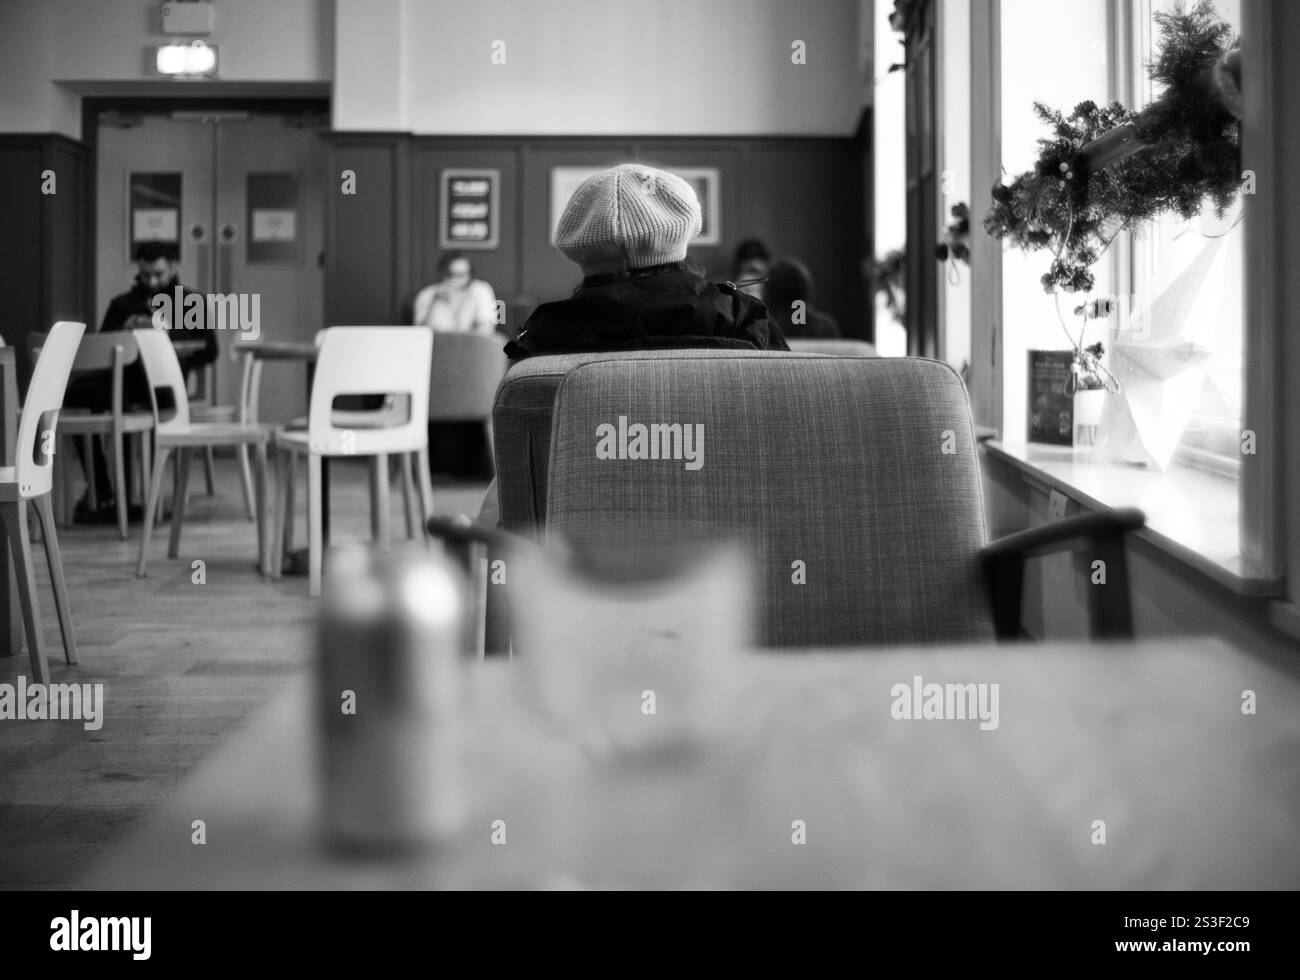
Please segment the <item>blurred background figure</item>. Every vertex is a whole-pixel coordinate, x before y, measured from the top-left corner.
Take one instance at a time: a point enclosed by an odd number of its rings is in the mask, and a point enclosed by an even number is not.
[[[416,296],[413,306],[413,324],[431,326],[436,330],[492,334],[495,328],[496,297],[491,285],[484,281],[474,279],[472,265],[468,257],[462,252],[449,252],[442,255],[437,265],[439,281],[422,289]]]
[[[738,285],[741,291],[757,299],[764,299],[763,282],[752,282],[746,285],[739,285],[747,280],[765,279],[768,274],[771,257],[768,249],[760,239],[750,238],[742,241],[737,247],[733,258],[732,281]]]
[[[786,337],[818,339],[834,339],[842,336],[837,322],[829,315],[813,308],[813,284],[810,272],[799,259],[780,258],[769,267],[764,297],[772,317]]]

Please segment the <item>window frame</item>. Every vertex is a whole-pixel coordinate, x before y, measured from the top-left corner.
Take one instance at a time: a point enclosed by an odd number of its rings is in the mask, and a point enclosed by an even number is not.
[[[1255,434],[1255,453],[1243,454],[1238,485],[1241,576],[1256,594],[1290,595],[1290,602],[1275,603],[1273,621],[1287,630],[1300,629],[1300,576],[1285,582],[1287,550],[1300,557],[1300,493],[1284,494],[1284,438],[1281,410],[1286,350],[1282,342],[1279,223],[1282,219],[1281,169],[1277,149],[1278,115],[1287,110],[1274,95],[1279,68],[1275,52],[1282,42],[1281,13],[1264,0],[1242,0],[1242,86],[1245,109],[1242,125],[1242,168],[1256,174],[1256,194],[1249,200],[1244,221],[1243,399],[1242,426]],[[1001,171],[1001,0],[971,0],[971,205],[973,226],[991,205],[991,188]],[[1001,243],[984,234],[972,234],[971,402],[976,421],[1004,433],[1003,398],[1002,289]],[[1141,7],[1133,0],[1106,0],[1110,91],[1107,96],[1132,105],[1134,33]],[[1133,280],[1132,246],[1127,233],[1113,243],[1109,257],[1115,291],[1131,295]],[[1292,452],[1300,453],[1300,436],[1290,438]],[[1291,470],[1300,472],[1300,460],[1291,461]],[[1300,378],[1300,363],[1292,365]]]

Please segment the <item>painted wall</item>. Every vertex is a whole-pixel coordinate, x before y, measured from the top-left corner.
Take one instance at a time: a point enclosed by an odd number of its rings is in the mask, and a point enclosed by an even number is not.
[[[826,0],[797,4],[778,0],[567,0],[562,4],[516,0],[337,0],[335,129],[401,129],[430,134],[506,134],[847,135],[853,132],[861,102],[858,0]],[[806,64],[792,64],[792,43],[806,42]],[[495,49],[505,63],[493,63],[494,42],[504,42]]]
[[[161,81],[152,73],[153,46],[174,38],[161,32],[161,0],[5,0],[0,5],[0,132],[57,132],[80,137],[79,99],[60,82],[120,82]],[[334,4],[329,0],[216,0],[214,30],[205,40],[219,47],[221,81],[327,82],[333,75]]]
[[[416,133],[480,135],[501,134],[850,135],[862,103],[864,66],[859,0],[826,0],[798,5],[780,0],[566,0],[563,4],[508,0],[215,0],[216,27],[206,39],[220,49],[221,81],[333,82],[335,128],[347,130],[408,130]],[[59,132],[79,137],[79,99],[64,83],[155,82],[150,60],[153,46],[163,41],[160,0],[3,0],[0,14],[0,132]],[[805,42],[806,64],[792,64],[792,43]],[[504,42],[504,63],[492,62],[495,41]]]

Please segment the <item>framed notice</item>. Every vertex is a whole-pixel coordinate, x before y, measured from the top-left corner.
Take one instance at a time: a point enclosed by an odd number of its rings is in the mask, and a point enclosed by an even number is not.
[[[499,213],[500,169],[443,169],[440,176],[439,211],[439,248],[444,249],[496,249],[499,243]]]
[[[719,170],[715,168],[695,168],[661,167],[686,181],[694,189],[701,207],[702,219],[702,231],[690,243],[696,247],[721,244],[719,180]],[[551,185],[550,242],[554,245],[561,216],[574,192],[583,181],[606,168],[596,167],[554,167],[551,172]]]
[[[182,177],[181,173],[130,173],[128,177],[128,262],[133,261],[137,246],[144,242],[159,242],[167,246],[173,258],[179,260],[180,256],[181,203]]]
[[[299,258],[299,180],[295,173],[248,173],[246,182],[247,217],[246,259],[249,263],[270,264],[295,264]]]
[[[1028,355],[1028,381],[1027,390],[1028,412],[1027,441],[1069,446],[1073,444],[1073,397],[1065,391],[1074,354],[1068,350],[1029,350]]]

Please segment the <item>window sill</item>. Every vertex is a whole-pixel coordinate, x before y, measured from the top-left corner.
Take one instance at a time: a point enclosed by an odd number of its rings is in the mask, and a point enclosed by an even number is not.
[[[1137,535],[1178,562],[1208,576],[1236,594],[1251,596],[1281,596],[1281,584],[1276,580],[1251,576],[1240,553],[1239,498],[1237,484],[1198,470],[1175,466],[1164,472],[1106,461],[1090,450],[993,440],[982,442],[987,455],[1021,471],[1028,480],[1065,495],[1086,510],[1136,506],[1146,514],[1147,524]]]

